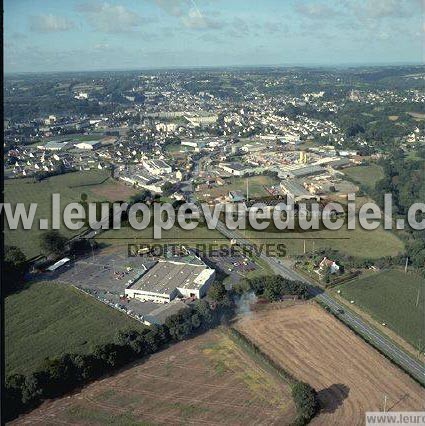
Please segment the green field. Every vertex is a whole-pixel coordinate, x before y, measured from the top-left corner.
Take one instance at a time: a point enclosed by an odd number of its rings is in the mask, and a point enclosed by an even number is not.
[[[339,230],[332,230],[322,229],[315,231],[279,231],[271,224],[267,230],[261,231],[256,231],[252,229],[239,230],[240,233],[258,244],[285,244],[287,251],[287,255],[299,255],[303,253],[305,239],[307,252],[324,248],[331,248],[353,257],[377,259],[386,256],[395,256],[404,252],[404,243],[392,233],[381,228],[371,231],[364,230],[358,225],[355,230],[347,230],[344,226]],[[110,245],[126,245],[130,243],[169,243],[184,244],[194,246],[198,244],[226,244],[230,241],[216,230],[210,230],[200,223],[197,228],[191,231],[183,230],[177,226],[169,230],[163,230],[161,240],[153,240],[153,230],[151,226],[143,230],[136,230],[130,227],[124,227],[118,230],[108,230],[96,237],[98,241]]]
[[[383,171],[381,167],[377,165],[369,165],[365,166],[360,166],[348,168],[344,170],[344,173],[348,179],[365,186],[370,189],[374,188],[376,183],[384,177]]]
[[[101,197],[97,199],[91,192],[93,188],[108,184],[110,172],[105,170],[91,170],[93,171],[75,172],[51,177],[40,182],[35,182],[32,178],[6,180],[4,183],[4,192],[5,202],[12,203],[13,207],[18,202],[28,205],[31,203],[38,203],[37,211],[35,215],[35,222],[31,230],[25,230],[21,229],[13,230],[7,230],[5,226],[5,245],[15,245],[22,249],[25,254],[29,258],[39,255],[41,251],[39,243],[42,231],[38,229],[40,218],[47,218],[51,224],[52,196],[53,193],[59,193],[61,197],[61,201],[62,211],[67,203],[81,201],[81,194],[85,193],[89,195],[89,201],[102,201]],[[71,231],[61,226],[61,233],[69,238],[80,231]]]
[[[286,245],[288,255],[298,255],[303,254],[304,248],[304,239],[306,244],[306,252],[310,252],[323,248],[334,249],[353,257],[377,259],[386,256],[395,256],[404,252],[404,243],[392,233],[380,227],[372,231],[364,230],[358,224],[355,230],[347,230],[345,226],[338,230],[330,230],[326,229],[302,231],[279,231],[271,225],[268,230],[262,231],[257,231],[250,229],[245,231],[246,236],[259,244],[262,243],[282,243]]]
[[[169,144],[165,147],[165,151],[172,156],[177,153],[193,152],[194,151],[193,148],[190,148],[187,146],[179,144]]]
[[[18,293],[8,296],[5,300],[5,352],[6,374],[17,373],[31,373],[47,357],[54,357],[66,353],[87,353],[97,344],[110,342],[119,330],[131,328],[144,328],[142,324],[88,296],[71,287],[49,282],[34,283]]]
[[[264,186],[270,187],[279,184],[280,180],[273,176],[263,175],[256,175],[258,176],[242,177],[233,177],[226,179],[226,183],[225,185],[200,191],[197,194],[200,200],[209,199],[213,199],[225,195],[230,191],[240,190],[246,196],[247,184],[248,182],[249,198],[259,198],[271,195],[264,189]],[[205,197],[204,193],[210,194]]]
[[[341,291],[341,295],[349,301],[354,300],[355,304],[360,307],[380,323],[384,322],[395,332],[416,348],[425,348],[425,280],[416,274],[410,273],[406,275],[403,271],[391,270],[374,274],[342,285],[335,289]]]
[[[120,229],[111,229],[104,232],[96,237],[97,241],[110,245],[126,245],[129,243],[135,243],[140,244],[144,243],[173,244],[184,244],[194,246],[198,244],[228,244],[228,239],[216,230],[210,230],[201,223],[193,230],[184,230],[176,226],[169,230],[162,230],[162,234],[161,239],[153,239],[153,227],[149,226],[143,230],[137,230],[130,227],[124,227]]]

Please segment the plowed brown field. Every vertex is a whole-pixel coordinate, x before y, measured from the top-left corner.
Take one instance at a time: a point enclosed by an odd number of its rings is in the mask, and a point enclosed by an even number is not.
[[[39,425],[141,425],[159,424],[176,425],[185,424],[208,425],[221,425],[225,424],[240,425],[284,425],[294,421],[296,413],[288,386],[269,372],[265,371],[222,331],[215,330],[198,337],[174,345],[168,349],[154,355],[144,362],[103,380],[93,383],[74,395],[47,402],[27,415],[16,420],[12,424]]]
[[[311,384],[319,393],[319,397],[323,408],[320,414],[313,420],[312,424],[333,425],[363,425],[365,421],[365,411],[381,411],[384,407],[384,397],[387,396],[386,411],[413,411],[425,409],[425,390],[419,385],[340,322],[315,304],[310,303],[277,309],[260,311],[241,318],[234,326],[245,335],[285,369],[297,378]]]

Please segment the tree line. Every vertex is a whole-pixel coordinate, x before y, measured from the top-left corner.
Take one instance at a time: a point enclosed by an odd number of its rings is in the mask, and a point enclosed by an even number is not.
[[[302,299],[307,299],[309,296],[309,286],[302,282],[289,280],[279,275],[272,275],[268,276],[262,276],[250,279],[244,279],[234,285],[233,290],[234,293],[239,296],[245,293],[253,292],[255,295],[263,298],[270,302],[281,300],[282,297],[287,295],[300,297]]]
[[[232,328],[230,331],[230,336],[248,349],[254,351],[261,359],[265,363],[272,369],[285,381],[290,384],[291,394],[297,409],[297,418],[293,424],[297,426],[307,425],[320,409],[320,405],[317,393],[310,385],[297,379],[285,370],[266,353],[263,352],[258,346],[237,330]]]

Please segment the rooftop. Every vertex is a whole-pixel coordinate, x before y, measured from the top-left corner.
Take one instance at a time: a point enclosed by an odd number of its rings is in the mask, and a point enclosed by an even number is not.
[[[209,276],[215,271],[203,265],[197,265],[185,263],[169,261],[158,261],[155,265],[144,273],[130,288],[132,289],[161,294],[170,294],[174,289],[179,288],[196,289],[201,287]]]
[[[77,147],[77,145],[81,145],[85,144],[88,145],[95,146],[101,143],[101,141],[99,140],[89,140],[85,141],[80,141],[75,144]]]
[[[303,196],[309,196],[311,195],[300,183],[295,180],[291,179],[285,179],[287,180],[282,180],[280,184],[281,188],[287,193],[291,194],[296,197]]]
[[[69,143],[69,141],[48,141],[44,146],[45,149],[62,149],[66,147]]]

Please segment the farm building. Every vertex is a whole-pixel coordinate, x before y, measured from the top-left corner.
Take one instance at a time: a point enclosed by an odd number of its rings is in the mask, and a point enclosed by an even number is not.
[[[138,278],[135,282],[130,284],[125,290],[125,295],[130,298],[135,298],[144,301],[151,301],[157,303],[166,303],[170,302],[178,296],[201,298],[206,294],[208,288],[215,278],[215,271],[205,265],[198,265],[180,262],[168,261],[164,261],[160,260]]]

